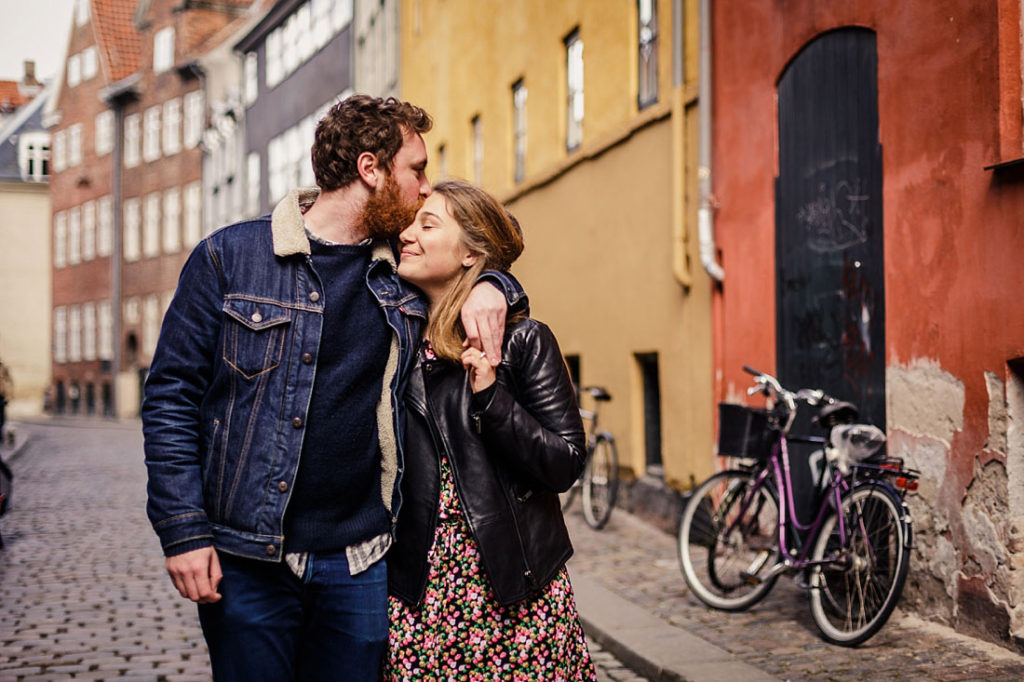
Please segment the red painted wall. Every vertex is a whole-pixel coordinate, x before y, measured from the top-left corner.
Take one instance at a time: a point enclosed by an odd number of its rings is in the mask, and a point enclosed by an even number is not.
[[[801,48],[821,33],[844,26],[867,27],[877,33],[880,142],[883,148],[883,183],[886,308],[886,365],[891,368],[927,358],[964,384],[963,424],[952,439],[944,480],[931,503],[950,514],[950,542],[965,556],[971,552],[958,512],[979,461],[1006,456],[989,452],[989,397],[985,372],[1007,379],[1007,360],[1024,356],[1024,165],[989,171],[984,167],[1022,157],[1020,0],[900,0],[713,2],[713,189],[716,201],[715,230],[726,278],[715,300],[716,401],[738,397],[749,382],[741,368],[744,363],[772,371],[775,366],[775,178],[778,172],[776,83]]]
[[[1024,282],[1021,248],[1024,244],[1024,184],[1018,172],[983,170],[1000,160],[1000,119],[998,13],[994,2],[920,0],[826,3],[806,0],[786,2],[714,3],[713,186],[717,207],[714,226],[727,278],[720,297],[723,330],[718,342],[723,374],[718,397],[747,382],[739,367],[744,363],[774,368],[774,180],[778,170],[775,84],[789,62],[807,42],[826,30],[853,25],[874,29],[878,38],[880,140],[883,145],[888,364],[918,357],[939,357],[944,367],[984,394],[983,369],[1003,373],[1006,359],[1024,355],[1024,306],[1015,303]]]

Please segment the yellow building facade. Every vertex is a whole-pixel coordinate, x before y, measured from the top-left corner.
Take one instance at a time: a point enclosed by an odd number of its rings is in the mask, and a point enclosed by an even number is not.
[[[711,280],[700,270],[696,229],[697,87],[697,0],[404,0],[401,12],[401,96],[429,110],[436,125],[426,137],[431,180],[454,177],[477,182],[498,196],[521,221],[527,248],[512,270],[530,295],[532,314],[552,327],[580,383],[606,386],[614,400],[602,407],[601,424],[617,436],[622,474],[683,489],[713,469]]]

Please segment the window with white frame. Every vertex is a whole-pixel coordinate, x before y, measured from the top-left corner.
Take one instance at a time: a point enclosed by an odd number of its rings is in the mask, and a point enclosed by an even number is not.
[[[261,158],[259,152],[252,152],[247,155],[246,202],[246,214],[250,216],[256,216],[260,209]]]
[[[67,261],[69,265],[75,265],[81,262],[81,216],[79,207],[74,207],[67,210],[68,220],[68,246]]]
[[[139,260],[141,256],[141,224],[140,203],[138,198],[125,199],[123,207],[123,238],[122,242],[124,260],[130,262]]]
[[[75,362],[82,360],[82,322],[81,309],[79,305],[70,305],[68,309],[68,361]]]
[[[143,146],[142,153],[144,161],[151,162],[160,158],[161,122],[161,105],[156,105],[147,109],[144,113],[144,123]]]
[[[480,115],[475,115],[471,120],[471,142],[474,184],[483,185],[483,172],[484,152],[482,126]]]
[[[54,309],[53,323],[54,361],[58,363],[63,363],[67,361],[67,309],[63,306],[59,306]]]
[[[352,19],[353,15],[353,0],[334,0],[332,12],[333,26],[335,34],[348,26]]]
[[[142,252],[144,257],[151,258],[160,255],[160,213],[161,195],[158,191],[147,195],[145,201],[142,231]]]
[[[312,0],[301,5],[279,26],[268,34],[265,43],[266,67],[265,80],[267,89],[272,89],[306,61],[335,35],[350,24],[353,16],[353,0]]]
[[[159,298],[157,294],[150,294],[144,298],[142,314],[142,330],[141,349],[144,355],[151,357],[156,348],[159,332],[160,321],[161,319]]]
[[[80,83],[82,78],[81,63],[81,58],[79,54],[75,54],[68,57],[66,64],[66,79],[68,87],[72,88],[76,86]]]
[[[113,210],[112,197],[108,195],[100,198],[97,202],[97,255],[101,257],[111,256],[113,244]]]
[[[71,125],[68,129],[68,167],[75,167],[82,164],[83,157],[83,138],[82,134],[83,128],[83,123],[78,123]]]
[[[54,172],[62,172],[67,166],[66,130],[61,130],[54,133],[52,137],[52,154],[53,168]]]
[[[87,201],[81,205],[82,237],[82,242],[81,244],[83,261],[92,261],[96,256],[96,214],[94,201]]]
[[[276,30],[267,35],[264,47],[265,48],[266,66],[265,73],[266,87],[268,90],[273,88],[283,79],[284,75],[282,60],[282,38],[281,31]]]
[[[172,188],[164,191],[163,202],[163,251],[168,254],[177,253],[181,248],[181,197],[179,188]]]
[[[82,69],[82,81],[93,79],[97,74],[98,70],[98,63],[97,50],[95,46],[89,46],[81,53]]]
[[[140,161],[141,119],[141,115],[137,113],[125,116],[124,123],[124,161],[125,167],[130,168],[137,166]]]
[[[250,52],[246,54],[244,64],[244,85],[243,89],[244,105],[250,105],[255,102],[258,97],[258,56],[256,52]]]
[[[169,69],[174,65],[174,47],[175,35],[173,27],[166,27],[157,31],[154,36],[153,61],[153,70],[156,74]]]
[[[202,186],[200,181],[195,181],[185,186],[184,197],[184,215],[183,238],[186,248],[194,247],[201,239],[202,221]]]
[[[113,148],[114,118],[114,112],[111,110],[105,110],[96,115],[94,122],[94,140],[95,154],[98,156],[103,156],[111,152]]]
[[[638,0],[638,108],[644,108],[658,101],[658,43],[657,4],[656,0]]]
[[[566,149],[570,151],[575,150],[582,143],[584,107],[583,43],[580,37],[578,28],[569,34],[565,39],[566,59],[566,87],[567,97],[566,110],[567,114],[566,123]]]
[[[309,116],[300,123],[292,142],[295,147],[292,151],[293,161],[297,168],[297,175],[296,186],[303,187],[310,187],[316,184],[312,166],[310,151],[315,137],[316,122],[320,119]]]
[[[311,24],[312,32],[310,37],[316,48],[321,48],[328,43],[333,32],[333,27],[331,19],[332,0],[311,0]]]
[[[26,132],[18,136],[18,160],[20,173],[23,180],[28,181],[43,181],[49,176],[50,146],[50,135],[42,131]]]
[[[140,303],[138,297],[130,297],[124,300],[123,315],[123,321],[129,325],[136,325],[140,320]]]
[[[98,304],[97,317],[97,331],[98,341],[97,346],[98,358],[105,361],[113,359],[113,326],[112,307],[110,301],[103,301]]]
[[[284,196],[288,190],[285,147],[285,141],[281,135],[270,140],[267,147],[268,171],[268,189],[270,202],[274,203]]]
[[[183,141],[185,148],[191,149],[197,146],[201,139],[204,127],[204,100],[202,91],[198,90],[184,95],[184,124]]]
[[[89,302],[82,305],[82,328],[83,336],[82,340],[83,344],[82,352],[83,360],[88,361],[96,360],[97,354],[97,329],[96,306],[94,302]]]
[[[67,213],[62,211],[55,214],[54,219],[53,259],[55,268],[61,268],[65,266],[67,262]]]
[[[168,156],[178,153],[181,149],[181,133],[182,115],[181,108],[182,104],[181,99],[175,98],[165,102],[163,106],[163,153]]]
[[[296,22],[300,12],[296,11],[287,19],[281,28],[282,34],[282,55],[281,59],[283,72],[287,74],[295,70],[300,62],[299,51],[296,38],[298,37],[300,29]]]
[[[268,144],[267,154],[269,197],[273,203],[284,197],[291,188],[314,183],[309,151],[314,138],[316,115],[308,117],[271,140]]]
[[[525,177],[525,170],[527,143],[527,114],[526,110],[527,100],[527,89],[523,79],[519,79],[512,86],[513,118],[514,182],[522,182]]]
[[[90,14],[90,0],[76,0],[75,5],[75,18],[76,26],[82,26],[89,20]]]

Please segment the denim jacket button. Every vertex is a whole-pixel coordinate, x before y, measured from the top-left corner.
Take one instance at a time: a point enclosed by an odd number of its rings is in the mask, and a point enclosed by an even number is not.
[[[313,360],[313,356],[308,352],[302,354],[301,359],[302,363],[307,365],[311,364]]]
[[[261,314],[258,312],[254,312],[251,316],[251,320],[255,323],[257,323],[261,322],[263,318]]]
[[[309,299],[310,301],[315,303],[316,302],[320,299],[320,295],[318,292],[314,291],[309,294]]]
[[[268,545],[266,548],[266,553],[268,556],[272,556],[276,554],[276,547],[273,545]]]
[[[288,485],[287,481],[280,481],[277,486],[279,491],[283,493],[287,491],[288,489]]]
[[[303,425],[303,421],[301,417],[295,417],[292,421],[292,423],[293,427],[297,429],[302,427]]]

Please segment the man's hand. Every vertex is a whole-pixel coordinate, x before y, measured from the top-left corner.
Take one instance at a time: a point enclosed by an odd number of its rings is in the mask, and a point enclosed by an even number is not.
[[[223,576],[216,550],[212,546],[202,548],[166,558],[166,567],[174,585],[182,596],[195,602],[203,604],[215,603],[222,598],[217,590]]]
[[[475,284],[461,311],[461,319],[467,336],[466,345],[483,351],[492,366],[497,366],[500,362],[507,307],[505,296],[497,287],[486,282]]]

